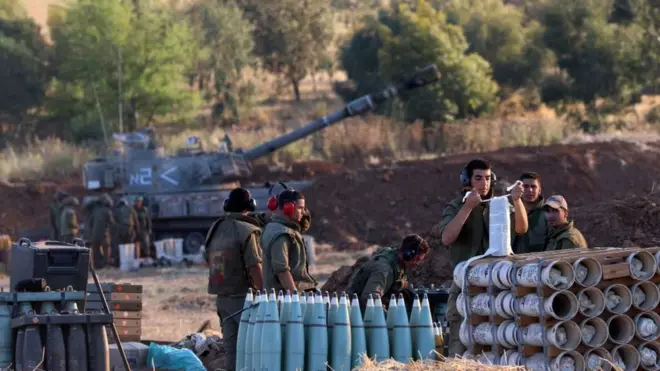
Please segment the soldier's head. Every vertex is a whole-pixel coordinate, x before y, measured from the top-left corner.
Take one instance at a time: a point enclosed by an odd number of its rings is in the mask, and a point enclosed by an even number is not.
[[[251,193],[247,190],[243,188],[234,188],[230,193],[228,197],[224,202],[223,208],[225,212],[239,213],[246,214],[251,211],[255,211],[256,207],[256,201],[252,198]]]
[[[560,195],[554,195],[545,200],[543,207],[547,221],[551,226],[556,227],[566,224],[568,220],[568,208],[567,203],[564,197]]]
[[[533,172],[525,172],[520,176],[520,180],[523,184],[523,189],[524,189],[522,197],[523,201],[530,203],[536,202],[542,193],[541,178],[537,173]]]
[[[57,203],[61,203],[65,198],[69,196],[69,195],[67,192],[60,189],[57,189],[54,195],[54,201]]]
[[[487,197],[491,194],[491,185],[493,176],[490,162],[483,159],[474,159],[467,164],[461,176],[461,180],[462,184],[465,189],[478,192],[482,198]]]
[[[137,208],[141,208],[143,204],[143,197],[141,196],[137,196],[135,199],[135,205]]]
[[[398,250],[399,259],[406,268],[418,265],[425,257],[429,250],[429,245],[420,235],[412,234],[404,237]]]
[[[278,212],[282,215],[295,222],[299,223],[301,220],[305,211],[305,199],[302,192],[291,189],[286,189],[279,193],[277,198],[278,208]]]

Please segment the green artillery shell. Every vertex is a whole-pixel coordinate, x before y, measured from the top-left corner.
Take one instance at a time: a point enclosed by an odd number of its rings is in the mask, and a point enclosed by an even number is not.
[[[390,340],[392,345],[391,350],[391,354],[392,358],[401,363],[408,363],[412,356],[412,348],[411,333],[408,320],[405,303],[402,294],[399,294],[399,297],[394,315],[394,322],[393,335]],[[391,306],[388,315],[390,315],[392,311]]]
[[[367,348],[365,328],[357,294],[353,294],[350,311],[351,335],[351,369],[358,367],[362,364],[363,357],[367,354]]]
[[[261,342],[261,371],[280,371],[282,362],[281,360],[282,348],[281,326],[279,316],[277,297],[273,288],[271,291],[263,320]]]
[[[236,359],[236,370],[243,370],[245,367],[246,343],[248,327],[249,327],[249,322],[250,310],[244,310],[241,314],[239,325],[239,331],[237,336]],[[253,299],[253,294],[251,288],[247,293],[243,308],[247,308],[252,305]]]
[[[297,291],[294,291],[291,301],[286,329],[285,350],[284,354],[285,362],[284,371],[290,371],[303,370],[305,365],[305,332],[303,320],[301,303]]]
[[[332,345],[330,363],[330,367],[336,371],[351,371],[351,325],[349,315],[348,302],[346,294],[343,293],[335,311],[332,334]],[[334,296],[332,300],[337,299]]]
[[[373,355],[374,359],[379,362],[387,359],[390,357],[388,331],[381,297],[377,294],[374,300],[374,304],[371,333],[371,338],[368,338],[368,348]]]
[[[325,304],[321,295],[318,292],[314,299],[312,314],[309,326],[309,337],[307,341],[309,351],[307,353],[305,371],[325,371],[328,358],[328,345],[327,318]]]

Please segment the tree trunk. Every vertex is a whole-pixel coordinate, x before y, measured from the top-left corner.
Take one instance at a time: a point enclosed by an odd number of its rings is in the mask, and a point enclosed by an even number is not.
[[[291,82],[293,87],[295,99],[297,101],[301,101],[300,89],[299,84],[301,82],[295,79],[291,79]]]

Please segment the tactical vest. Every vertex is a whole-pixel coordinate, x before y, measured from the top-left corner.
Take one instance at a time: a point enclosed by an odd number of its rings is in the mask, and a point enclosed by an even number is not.
[[[288,235],[295,249],[289,250],[289,257],[290,273],[299,292],[316,288],[317,282],[310,274],[306,247],[302,234],[282,223],[288,223],[288,221],[284,221],[282,217],[274,216],[271,222],[266,225],[261,238],[261,244],[264,251],[264,267],[263,271],[264,283],[264,287],[267,289],[275,288],[276,291],[283,289],[278,277],[273,271],[270,261],[270,252],[273,244],[280,235]]]
[[[351,284],[347,291],[348,295],[356,294],[361,295],[368,280],[372,272],[367,268],[372,261],[382,260],[386,260],[392,270],[393,279],[392,286],[383,294],[385,298],[396,292],[400,291],[406,278],[405,270],[398,264],[397,249],[391,248],[384,248],[373,255],[371,259],[365,262],[356,269],[350,280]]]
[[[78,234],[78,225],[75,212],[73,208],[69,206],[64,206],[60,215],[59,224],[60,222],[60,238],[68,235],[72,235],[77,238]],[[69,225],[69,222],[72,218],[74,221],[74,225]]]
[[[235,216],[228,216],[219,220],[211,227],[205,244],[210,268],[208,286],[208,293],[217,295],[234,296],[245,296],[248,290],[254,287],[249,273],[244,264],[244,255],[246,242],[253,233],[258,240],[261,231],[257,226],[246,221],[240,220]]]

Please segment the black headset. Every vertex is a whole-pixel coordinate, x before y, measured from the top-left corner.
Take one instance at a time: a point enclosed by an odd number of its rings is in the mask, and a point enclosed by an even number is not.
[[[250,212],[254,212],[256,209],[257,204],[255,199],[253,198],[252,197],[250,192],[250,197],[248,201],[247,210]],[[223,210],[227,211],[227,209],[229,205],[229,198],[228,198],[224,200],[223,205]]]
[[[403,249],[403,255],[402,257],[404,261],[410,261],[414,259],[418,253],[419,251],[419,247],[423,241],[423,239],[422,238],[418,236],[415,240],[416,243],[413,246]]]
[[[468,174],[467,166],[465,167],[464,167],[460,174],[460,181],[462,186],[465,187],[471,187],[471,178]],[[491,170],[491,183],[490,187],[492,188],[497,182],[497,178],[496,173]]]

